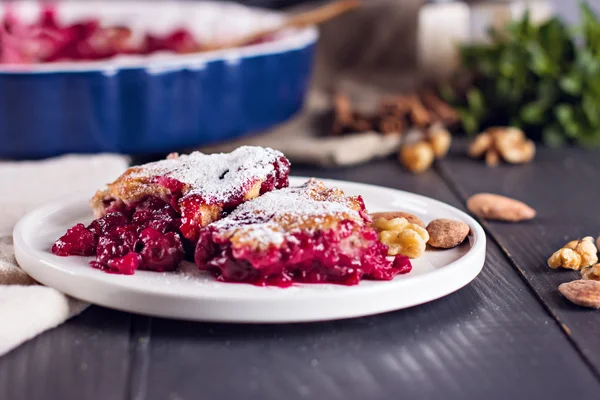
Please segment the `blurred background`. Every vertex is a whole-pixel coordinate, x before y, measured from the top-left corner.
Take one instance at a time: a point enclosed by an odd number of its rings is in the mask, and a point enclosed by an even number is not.
[[[600,134],[594,114],[600,107],[600,91],[584,94],[579,87],[583,81],[594,79],[600,54],[596,47],[597,23],[593,11],[600,7],[600,0],[583,2],[559,0],[481,1],[372,0],[353,1],[249,0],[235,2],[166,1],[84,1],[4,2],[0,77],[0,157],[16,159],[39,158],[68,153],[114,152],[154,157],[173,151],[228,151],[242,144],[267,145],[284,151],[292,161],[330,165],[354,164],[396,153],[414,131],[424,136],[433,126],[454,135],[474,134],[494,125],[518,127],[537,142],[557,146],[565,144],[600,145]],[[503,34],[488,35],[491,28]]]

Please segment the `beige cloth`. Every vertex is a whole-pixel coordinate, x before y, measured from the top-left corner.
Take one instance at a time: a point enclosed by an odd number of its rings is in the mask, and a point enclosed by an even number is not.
[[[357,164],[365,162],[378,157],[383,157],[396,152],[400,146],[401,137],[397,135],[384,135],[374,132],[359,133],[337,137],[321,135],[316,129],[314,120],[330,109],[328,98],[314,90],[308,101],[305,112],[285,123],[265,133],[213,146],[201,147],[201,151],[206,153],[221,152],[229,152],[242,145],[251,145],[271,147],[284,153],[292,163],[301,163],[325,166],[336,166]]]
[[[113,155],[81,156],[72,155],[42,161],[22,162],[0,162],[0,186],[2,190],[0,197],[0,356],[27,340],[62,323],[67,319],[79,313],[87,307],[86,303],[68,297],[53,289],[39,285],[19,268],[14,257],[12,242],[12,230],[17,221],[27,212],[47,202],[68,197],[71,193],[86,190],[91,192],[114,179],[127,168],[128,162],[126,157]]]
[[[271,133],[237,141],[217,146],[202,148],[202,152],[229,152],[241,145],[257,145],[270,147],[283,152],[292,163],[303,163],[322,166],[340,166],[364,163],[374,158],[383,157],[398,151],[401,136],[393,135],[384,136],[376,132],[358,133],[342,137],[320,138],[314,136],[307,130],[300,130],[291,135],[284,130],[278,130]]]

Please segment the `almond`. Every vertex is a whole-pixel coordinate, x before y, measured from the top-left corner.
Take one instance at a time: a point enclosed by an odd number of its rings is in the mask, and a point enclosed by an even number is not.
[[[428,244],[434,247],[446,249],[452,248],[462,243],[467,236],[470,230],[469,226],[464,222],[447,219],[437,219],[430,222],[427,227],[427,230],[429,234],[429,239]]]
[[[533,219],[536,215],[536,211],[525,203],[508,197],[489,193],[479,193],[470,197],[467,202],[467,208],[474,214],[482,218],[487,219],[515,222]]]
[[[581,306],[595,308],[600,308],[600,282],[591,280],[577,280],[570,282],[561,284],[558,288],[560,293],[573,303]]]
[[[425,223],[421,219],[415,215],[410,213],[399,211],[392,211],[388,212],[379,212],[371,213],[370,215],[373,220],[375,220],[378,218],[383,218],[389,220],[396,218],[405,218],[409,222],[420,226],[424,228],[426,227]]]

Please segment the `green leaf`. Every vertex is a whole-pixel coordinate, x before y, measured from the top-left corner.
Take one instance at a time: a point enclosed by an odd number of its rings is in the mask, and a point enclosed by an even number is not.
[[[559,146],[568,141],[588,146],[600,144],[600,20],[586,3],[581,3],[581,20],[579,36],[575,36],[574,31],[558,18],[553,18],[539,25],[531,20],[528,14],[508,24],[505,28],[490,32],[490,43],[461,47],[461,59],[467,71],[472,73],[472,87],[455,104],[463,108],[460,112],[463,125],[467,132],[475,132],[489,124],[517,124],[536,133],[541,133],[545,142],[552,146]]]
[[[451,103],[455,103],[458,99],[458,97],[456,91],[453,86],[447,83],[441,83],[438,89],[440,94],[440,95],[446,102]]]
[[[476,117],[482,117],[485,113],[485,108],[483,96],[480,90],[476,88],[471,88],[467,93],[467,101],[469,108],[470,112]]]
[[[566,137],[567,136],[575,139],[581,135],[581,130],[579,125],[575,122],[571,122],[564,125]]]
[[[538,31],[538,38],[540,46],[543,48],[550,60],[554,65],[559,67],[572,61],[574,54],[573,55],[574,44],[573,40],[570,36],[567,26],[559,19],[555,17],[547,21],[541,25]]]
[[[585,48],[580,48],[577,52],[576,59],[576,63],[579,71],[585,76],[595,76],[600,70],[600,61],[589,49]]]
[[[580,4],[581,27],[586,47],[590,49],[596,55],[600,49],[600,23],[597,17],[587,2],[582,1]]]
[[[499,77],[496,81],[496,93],[499,99],[506,99],[510,97],[511,95],[511,86],[512,88],[511,82],[508,78]]]
[[[513,82],[511,86],[510,95],[509,100],[512,102],[516,102],[521,100],[526,97],[525,96],[525,91],[526,79],[518,79]]]
[[[568,104],[559,104],[555,109],[555,114],[560,123],[564,125],[574,122],[573,121],[574,112],[572,106]]]
[[[479,123],[477,119],[468,110],[460,109],[459,112],[463,128],[467,134],[472,134],[476,133],[479,129]]]
[[[516,117],[512,117],[511,119],[510,117],[510,121],[508,125],[509,126],[516,128],[522,129],[523,127],[520,119]]]
[[[552,148],[557,148],[563,146],[566,142],[564,135],[561,129],[557,124],[553,124],[544,128],[542,135],[544,143],[548,146]]]
[[[556,85],[555,80],[551,79],[547,79],[540,82],[537,87],[536,92],[536,98],[542,103],[549,107],[555,103],[559,95],[559,91]]]
[[[506,29],[511,34],[519,39],[524,39],[528,37],[535,29],[531,23],[530,18],[530,12],[527,8],[524,14],[521,19],[513,22],[509,22]]]
[[[575,140],[580,145],[584,147],[593,148],[600,148],[600,136],[598,136],[598,133],[599,132],[595,131],[591,134],[583,135]]]
[[[580,135],[581,130],[579,125],[575,118],[575,112],[572,106],[568,104],[559,104],[555,109],[555,114],[558,120],[562,126],[566,135],[572,138],[575,138]]]
[[[500,60],[499,67],[499,71],[502,76],[509,78],[514,76],[516,72],[516,65],[515,60],[514,60],[509,56],[511,55],[506,55]]]
[[[494,76],[499,72],[497,72],[499,68],[497,63],[494,59],[490,58],[481,58],[478,62],[478,69],[483,75],[488,76]]]
[[[530,58],[531,62],[530,67],[533,72],[540,76],[549,75],[553,75],[555,72],[553,64],[545,51],[542,47],[539,42],[531,42],[527,44],[527,48]]]
[[[583,82],[581,75],[574,71],[560,78],[558,82],[561,89],[567,93],[571,95],[575,96],[581,93]]]
[[[598,127],[600,124],[599,105],[597,99],[593,99],[592,97],[584,95],[582,99],[581,105],[583,112],[592,126]]]
[[[526,123],[536,125],[542,123],[544,119],[544,115],[547,109],[544,103],[537,101],[527,104],[521,108],[520,115],[521,119]]]
[[[575,139],[578,144],[585,147],[589,147],[600,148],[600,132],[598,128],[592,126],[586,125],[580,127],[580,133]]]

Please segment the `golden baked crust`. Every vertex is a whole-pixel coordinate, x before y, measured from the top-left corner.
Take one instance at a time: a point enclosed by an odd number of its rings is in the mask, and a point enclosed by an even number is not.
[[[340,188],[328,188],[322,181],[312,178],[301,187],[289,188],[266,194],[260,198],[244,204],[226,218],[214,224],[215,228],[219,231],[218,235],[221,239],[230,241],[233,247],[248,247],[257,249],[275,245],[283,240],[288,234],[300,231],[324,231],[336,228],[341,221],[354,221],[359,227],[365,225],[365,221],[361,213],[364,209],[364,204],[359,196],[346,196]]]
[[[199,152],[183,155],[172,154],[165,160],[129,168],[121,176],[94,195],[90,203],[96,217],[100,217],[111,211],[120,211],[132,208],[139,202],[149,197],[157,197],[168,202],[175,203],[182,217],[182,226],[196,226],[201,227],[217,220],[224,210],[230,210],[243,202],[257,197],[264,192],[288,186],[289,163],[282,153],[268,148],[243,146],[230,153],[205,155]]]
[[[92,198],[90,202],[96,218],[103,216],[106,211],[106,206],[110,203],[116,201],[128,205],[132,204],[148,196],[153,196],[165,199],[171,194],[167,188],[153,181],[155,177],[143,175],[143,166],[136,166],[128,169],[112,183],[108,184],[105,189],[99,190]]]

